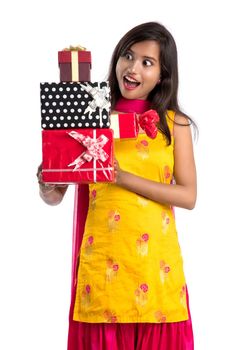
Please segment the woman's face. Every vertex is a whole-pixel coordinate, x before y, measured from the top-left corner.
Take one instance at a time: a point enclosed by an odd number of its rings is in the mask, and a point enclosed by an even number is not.
[[[128,99],[139,99],[146,100],[149,94],[160,80],[160,46],[156,41],[152,40],[148,40],[136,43],[130,47],[130,49],[126,52],[124,56],[120,57],[117,62],[116,69],[116,74],[120,90],[122,96]]]

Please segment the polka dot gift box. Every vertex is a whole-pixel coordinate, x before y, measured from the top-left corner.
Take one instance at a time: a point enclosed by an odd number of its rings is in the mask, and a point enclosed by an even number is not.
[[[109,119],[111,105],[110,102],[110,89],[108,81],[104,81],[102,82],[70,82],[50,83],[46,82],[40,84],[41,114],[41,125],[42,129],[58,129],[81,128],[110,128],[110,117]]]

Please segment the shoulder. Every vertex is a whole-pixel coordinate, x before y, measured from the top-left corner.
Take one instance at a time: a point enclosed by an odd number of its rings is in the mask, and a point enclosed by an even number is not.
[[[166,115],[167,121],[171,122],[175,122],[177,124],[186,125],[184,126],[189,126],[191,124],[189,118],[185,115],[181,114],[183,113],[178,113],[172,110],[167,110]]]
[[[182,126],[190,126],[191,123],[190,122],[189,118],[185,116],[182,114],[178,113],[174,113],[174,118],[175,124]]]
[[[166,115],[166,119],[168,126],[171,131],[172,136],[176,137],[175,136],[175,134],[179,128],[189,127],[191,123],[190,122],[189,118],[184,115],[181,113],[176,113],[175,111],[171,110],[167,110]]]
[[[172,110],[167,110],[166,115],[166,120],[172,136],[175,142],[179,137],[181,139],[186,138],[190,139],[192,138],[191,129],[191,123],[192,125],[190,118],[182,113],[178,113]]]
[[[178,140],[191,142],[192,137],[191,130],[191,122],[189,118],[182,114],[178,113],[174,113],[174,135],[175,141],[179,142],[178,141]]]

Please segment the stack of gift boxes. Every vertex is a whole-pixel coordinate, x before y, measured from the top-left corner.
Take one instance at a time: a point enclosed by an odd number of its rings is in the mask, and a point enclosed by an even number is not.
[[[92,82],[90,77],[91,65],[91,52],[81,47],[72,47],[58,52],[58,57],[61,83],[40,83],[42,141],[42,178],[45,183],[81,183],[114,182],[114,169],[113,165],[114,157],[114,138],[136,137],[137,131],[135,114],[111,114],[110,90],[108,81]]]

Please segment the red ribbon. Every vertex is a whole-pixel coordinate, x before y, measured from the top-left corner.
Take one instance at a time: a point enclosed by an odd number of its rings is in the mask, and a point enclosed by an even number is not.
[[[158,130],[156,123],[160,122],[160,118],[157,112],[156,111],[151,109],[140,115],[139,114],[138,121],[138,122],[141,128],[146,132],[147,136],[153,139],[156,138]]]

